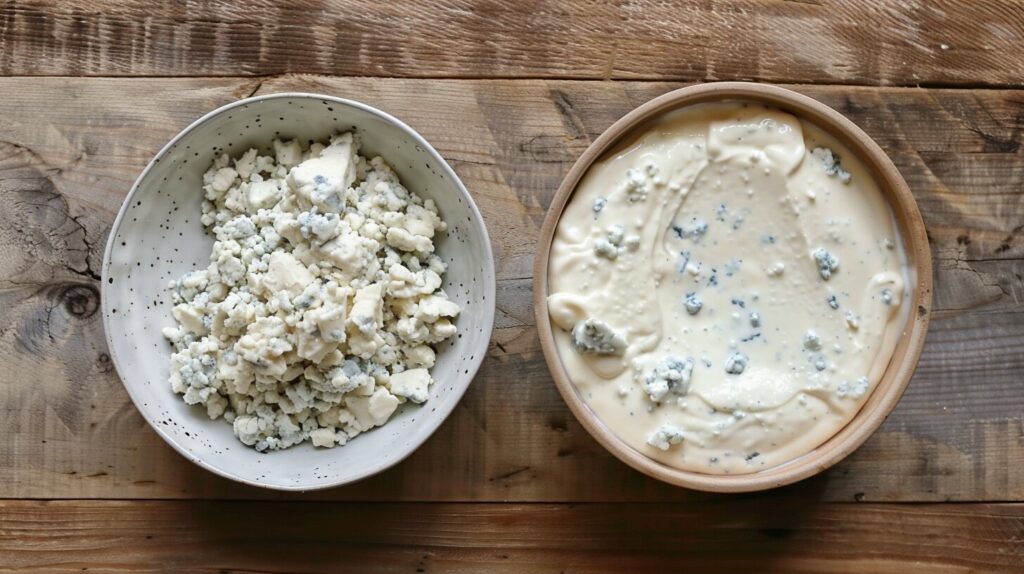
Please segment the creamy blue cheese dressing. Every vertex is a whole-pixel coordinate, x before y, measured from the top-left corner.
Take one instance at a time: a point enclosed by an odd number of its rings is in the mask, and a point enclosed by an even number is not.
[[[549,310],[560,358],[583,399],[612,431],[640,452],[674,467],[713,474],[750,473],[782,464],[812,450],[840,430],[862,406],[886,368],[907,315],[902,309],[908,283],[905,253],[889,207],[867,169],[844,146],[818,128],[772,108],[738,102],[692,106],[666,116],[588,170],[560,218],[549,262]]]

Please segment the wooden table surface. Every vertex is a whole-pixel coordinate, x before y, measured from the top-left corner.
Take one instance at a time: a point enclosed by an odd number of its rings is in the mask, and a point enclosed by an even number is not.
[[[445,1],[133,2],[74,0],[56,3],[17,1],[0,3],[0,458],[0,570],[516,572],[818,571],[941,572],[1024,571],[1024,4],[1019,1],[704,1],[692,2]],[[931,328],[919,368],[903,400],[884,426],[851,457],[825,474],[790,487],[756,495],[716,496],[678,489],[647,479],[607,454],[578,425],[557,393],[541,357],[531,309],[531,266],[539,224],[562,177],[584,148],[618,117],[650,98],[691,82],[749,80],[783,84],[833,106],[867,131],[891,156],[914,192],[927,224],[935,266],[935,299]],[[422,133],[456,169],[485,215],[498,263],[497,321],[487,360],[459,407],[437,433],[402,465],[352,486],[307,494],[281,494],[236,484],[199,469],[164,444],[136,412],[110,363],[98,310],[99,270],[107,233],[127,190],[148,160],[172,136],[205,111],[243,97],[289,90],[319,92],[361,100],[396,115]]]

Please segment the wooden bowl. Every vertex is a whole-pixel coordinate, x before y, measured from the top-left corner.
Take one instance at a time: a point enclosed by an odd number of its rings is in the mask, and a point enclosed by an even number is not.
[[[865,441],[882,423],[896,405],[909,382],[920,356],[928,324],[932,297],[932,272],[929,246],[922,217],[910,190],[894,165],[877,144],[852,122],[831,108],[809,97],[775,86],[738,82],[726,82],[686,87],[655,98],[634,110],[613,124],[582,154],[564,179],[552,202],[541,231],[534,271],[534,308],[543,353],[559,391],[578,420],[603,446],[622,461],[649,476],[679,486],[712,492],[742,492],[762,490],[789,484],[822,472],[848,455]],[[604,424],[583,400],[569,378],[559,357],[547,308],[549,253],[558,222],[578,183],[592,164],[644,124],[667,112],[686,106],[725,100],[742,100],[767,104],[815,124],[847,146],[870,171],[893,211],[906,248],[912,294],[907,303],[911,306],[908,318],[884,375],[861,409],[847,425],[817,448],[785,464],[751,474],[735,475],[714,475],[676,469],[649,458],[626,443]]]

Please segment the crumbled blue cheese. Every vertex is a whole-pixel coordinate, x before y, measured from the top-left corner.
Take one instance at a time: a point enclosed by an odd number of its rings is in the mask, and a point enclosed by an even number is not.
[[[599,197],[594,200],[593,206],[593,210],[595,214],[600,213],[604,208],[608,202],[607,198],[603,197]]]
[[[657,174],[657,167],[652,164],[647,164],[641,169],[632,168],[626,171],[626,179],[623,188],[628,201],[632,203],[639,202],[645,200],[650,193],[653,179]]]
[[[850,330],[858,330],[860,325],[860,318],[855,312],[851,311],[847,311],[844,317],[847,325]]]
[[[859,398],[865,395],[870,385],[869,380],[866,376],[862,376],[855,381],[851,389],[851,395],[855,398]]]
[[[761,317],[759,313],[755,312],[751,312],[749,316],[749,322],[752,327],[759,327],[761,324]]]
[[[892,304],[894,298],[894,294],[892,290],[888,288],[886,288],[881,291],[881,298],[884,304],[888,305]]]
[[[673,357],[667,357],[658,363],[654,369],[648,374],[643,383],[643,390],[653,402],[661,402],[670,392],[682,396],[687,395],[694,365],[693,358],[688,358],[684,360]]]
[[[664,451],[684,441],[684,431],[676,426],[667,423],[662,425],[653,433],[648,437],[647,444]]]
[[[870,386],[867,376],[859,378],[855,381],[851,383],[845,382],[840,383],[835,391],[838,397],[848,397],[854,399],[858,399],[866,394]]]
[[[671,228],[679,239],[689,238],[696,242],[708,232],[708,223],[704,220],[700,218],[692,218],[688,223],[681,225],[672,224]]]
[[[748,356],[740,352],[734,352],[726,359],[725,366],[725,371],[729,374],[742,374],[746,368],[749,360]]]
[[[261,451],[285,448],[308,440],[320,448],[344,445],[350,438],[387,422],[401,401],[424,402],[432,381],[428,370],[435,363],[434,345],[454,335],[459,307],[439,288],[446,265],[434,252],[433,237],[446,229],[433,202],[408,191],[383,159],[359,156],[359,139],[348,133],[333,137],[328,145],[274,140],[273,155],[264,156],[252,148],[233,161],[226,153],[217,157],[203,179],[202,222],[215,237],[209,265],[171,282],[173,314],[179,325],[163,330],[172,347],[170,384],[187,403],[204,405],[208,416],[228,420],[240,441]]]
[[[811,155],[819,160],[822,164],[825,172],[828,176],[838,178],[842,183],[846,184],[851,181],[851,174],[842,167],[839,156],[831,149],[822,147],[818,147],[811,150]]]
[[[685,294],[685,298],[684,305],[688,314],[695,315],[699,313],[703,306],[703,302],[699,296],[694,292]]]
[[[834,310],[838,310],[840,305],[836,295],[832,294],[826,299],[827,305]]]
[[[815,354],[812,358],[813,365],[817,371],[823,371],[827,368],[827,364],[826,360],[824,356],[819,354]]]
[[[595,254],[610,260],[615,260],[618,256],[618,247],[610,242],[607,238],[600,237],[595,240],[594,249]]]
[[[338,212],[343,208],[346,201],[345,194],[355,181],[357,176],[356,144],[351,133],[344,133],[333,138],[330,145],[322,150],[318,156],[305,159],[289,171],[286,180],[289,188],[299,200],[316,206],[326,212]]]
[[[399,373],[392,374],[389,381],[389,388],[392,394],[397,396],[406,398],[416,403],[422,403],[426,401],[428,397],[428,389],[432,381],[429,373],[426,368],[417,368],[403,371]]]
[[[650,192],[649,183],[644,172],[636,169],[626,171],[626,182],[623,187],[626,192],[626,196],[631,203],[641,202],[646,200],[648,192]]]
[[[625,229],[621,224],[613,224],[608,229],[607,235],[608,241],[615,245],[620,245],[624,239]]]
[[[578,323],[572,330],[572,342],[578,352],[599,355],[620,355],[624,354],[627,344],[624,336],[599,319],[589,318]]]
[[[827,281],[837,270],[839,263],[837,258],[824,248],[820,247],[814,250],[811,255],[817,266],[818,271],[821,278]]]
[[[624,227],[619,224],[610,225],[604,236],[598,237],[594,243],[594,251],[596,255],[614,261],[624,250],[636,250],[639,246],[639,237],[634,235],[626,236]]]
[[[813,330],[809,330],[804,334],[803,343],[804,348],[809,350],[816,351],[820,350],[822,347],[822,342],[820,336]]]

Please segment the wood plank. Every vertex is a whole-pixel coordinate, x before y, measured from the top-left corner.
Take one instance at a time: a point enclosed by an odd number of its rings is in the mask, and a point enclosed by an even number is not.
[[[294,73],[389,77],[626,79],[700,81],[737,79],[777,82],[921,86],[1020,86],[1024,80],[1024,11],[1019,0],[947,0],[727,1],[723,0],[606,2],[475,0],[376,2],[368,0],[319,0],[169,3],[74,0],[56,3],[39,0],[17,0],[0,6],[0,69],[3,75],[173,76],[237,76]]]
[[[194,571],[411,572],[669,572],[693,568],[697,571],[941,573],[948,572],[1019,572],[1024,566],[1024,506],[1017,504],[903,505],[792,502],[754,506],[736,496],[705,503],[548,505],[542,504],[349,503],[164,501],[144,502],[84,501],[0,501],[0,571],[42,570],[53,573],[83,569],[102,572]]]
[[[530,267],[538,227],[554,190],[578,153],[612,121],[642,101],[679,86],[671,83],[542,81],[444,81],[288,76],[270,79],[0,79],[0,203],[0,405],[0,427],[8,431],[0,446],[0,497],[69,498],[256,498],[278,495],[229,483],[190,464],[162,443],[136,413],[112,368],[104,346],[95,278],[108,228],[135,175],[166,140],[202,112],[248,94],[290,90],[317,91],[367,101],[408,121],[448,158],[473,194],[487,220],[498,259],[498,324],[484,368],[452,417],[427,444],[400,466],[363,483],[312,495],[322,499],[490,501],[657,501],[705,498],[643,478],[605,453],[575,422],[555,390],[540,355],[531,309]],[[838,108],[873,135],[890,154],[914,190],[927,222],[936,265],[936,305],[930,335],[917,373],[903,401],[878,434],[849,459],[821,477],[757,500],[791,496],[863,501],[1024,500],[1024,398],[1020,373],[1024,371],[1024,154],[1021,149],[1024,103],[1021,92],[796,86],[801,91]]]

